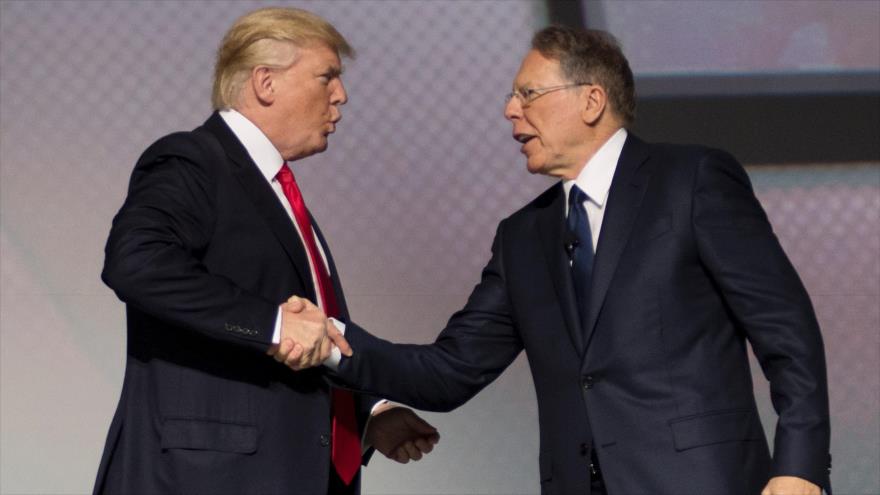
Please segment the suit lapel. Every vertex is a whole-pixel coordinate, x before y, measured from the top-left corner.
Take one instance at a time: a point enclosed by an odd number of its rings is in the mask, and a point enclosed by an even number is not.
[[[309,211],[309,216],[317,238],[326,257],[330,278],[333,285],[333,289],[336,297],[337,308],[339,312],[338,318],[347,321],[349,317],[348,311],[341,282],[330,250],[325,238],[322,233],[315,219]]]
[[[315,292],[306,251],[289,216],[278,200],[277,196],[243,146],[216,111],[204,124],[204,128],[214,135],[233,164],[232,168],[233,174],[239,181],[258,213],[265,221],[290,258],[306,292],[305,296],[316,302]]]
[[[556,185],[552,194],[548,195],[549,201],[545,204],[539,206],[536,221],[547,267],[549,271],[572,343],[580,355],[584,349],[583,333],[580,327],[573,286],[571,279],[569,260],[563,246],[563,237],[565,218],[564,195],[561,182]]]
[[[612,182],[595,255],[589,304],[585,342],[587,347],[594,332],[598,317],[617,266],[630,235],[648,183],[650,167],[646,166],[649,158],[648,146],[630,133],[625,142]]]

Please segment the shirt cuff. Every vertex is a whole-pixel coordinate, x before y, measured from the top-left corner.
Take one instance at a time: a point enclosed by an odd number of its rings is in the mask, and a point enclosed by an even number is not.
[[[371,408],[370,417],[374,414],[377,408],[383,405],[388,404],[391,402],[385,399],[381,399]]]
[[[385,399],[380,399],[376,404],[375,403],[371,409],[370,415],[368,416],[364,426],[364,431],[362,437],[361,437],[362,455],[365,455],[368,450],[374,446],[366,444],[366,435],[373,417],[377,408],[391,402]],[[394,404],[394,408],[398,406],[397,404]]]
[[[342,357],[341,352],[338,347],[334,345],[331,350],[331,354],[322,364],[333,371],[337,371]],[[332,317],[327,319],[329,319],[336,327],[344,337],[346,327],[344,323]]]
[[[275,322],[272,340],[272,344],[280,344],[281,334],[282,310],[282,306],[279,306]]]

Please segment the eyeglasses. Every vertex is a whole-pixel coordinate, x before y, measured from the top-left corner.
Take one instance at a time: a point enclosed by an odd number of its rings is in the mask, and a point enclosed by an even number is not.
[[[586,82],[582,83],[576,83],[540,88],[521,88],[505,95],[505,105],[509,103],[512,98],[517,97],[520,101],[522,107],[524,108],[528,106],[541,96],[557,91],[585,85],[590,85],[593,83]]]

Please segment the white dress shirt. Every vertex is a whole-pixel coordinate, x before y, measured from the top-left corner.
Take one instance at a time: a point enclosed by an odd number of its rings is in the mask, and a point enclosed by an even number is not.
[[[292,227],[296,230],[301,242],[305,245],[303,234],[293,215],[292,209],[276,176],[282,165],[288,166],[280,153],[262,131],[242,114],[232,109],[227,109],[219,112],[220,116],[245,148],[251,158],[269,184],[291,220]],[[314,263],[310,256],[307,256],[310,272],[316,295],[317,305],[323,309],[324,302],[317,282],[318,278]],[[326,255],[321,244],[318,240],[313,230],[307,234],[313,237],[329,277],[329,266]],[[280,340],[281,322],[281,307],[279,307],[275,323],[273,335],[273,343],[278,344]],[[339,350],[334,346],[333,352],[328,362],[338,363],[340,358]],[[339,329],[341,322],[332,319]],[[344,331],[344,324],[341,331]]]
[[[287,166],[286,162],[271,142],[259,128],[240,113],[232,109],[219,111],[221,117],[240,141],[271,187],[290,218],[291,222],[304,246],[303,234],[293,215],[292,208],[284,193],[280,183],[275,177],[280,169],[282,163]],[[324,303],[319,288],[317,273],[311,257],[307,256],[318,306],[323,309]],[[341,359],[341,351],[334,345],[330,356],[322,364],[333,370],[337,370]],[[330,272],[326,254],[313,229],[309,234],[313,236],[320,255],[328,273]],[[281,320],[281,307],[279,307],[276,319],[273,335],[273,343],[278,344],[280,340]],[[374,411],[389,401],[381,400],[373,406],[364,429],[365,436]],[[345,324],[331,317],[329,318],[344,336],[345,330]],[[361,442],[364,453],[368,447],[362,436]]]
[[[568,201],[571,188],[575,183],[586,194],[587,198],[584,203],[589,223],[594,254],[596,249],[612,180],[627,136],[627,131],[621,128],[607,140],[589,160],[574,180],[568,179],[563,181],[567,217],[568,213]]]

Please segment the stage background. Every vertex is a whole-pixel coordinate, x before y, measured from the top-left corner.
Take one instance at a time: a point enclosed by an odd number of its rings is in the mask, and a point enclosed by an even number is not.
[[[880,494],[880,178],[878,74],[880,67],[879,2],[617,2],[477,1],[174,2],[4,1],[0,4],[0,433],[0,493],[84,493],[90,491],[108,426],[119,396],[124,366],[124,307],[99,279],[110,221],[124,198],[131,167],[144,147],[163,134],[195,127],[208,116],[214,50],[233,19],[254,7],[279,4],[301,6],[327,17],[360,52],[343,77],[351,99],[327,152],[293,165],[307,200],[333,247],[354,319],[385,339],[428,343],[465,300],[486,261],[496,224],[552,183],[528,174],[502,113],[503,101],[533,32],[551,20],[605,27],[619,34],[645,89],[636,130],[644,139],[697,142],[728,148],[744,161],[781,240],[811,294],[825,336],[832,406],[833,480],[837,494]],[[365,473],[366,494],[537,494],[537,408],[526,360],[522,356],[494,384],[463,407],[449,414],[425,414],[444,435],[435,452],[419,463],[402,466],[377,456]],[[765,427],[770,435],[775,422],[764,378],[753,368]],[[704,22],[736,27],[725,31],[702,27]]]

